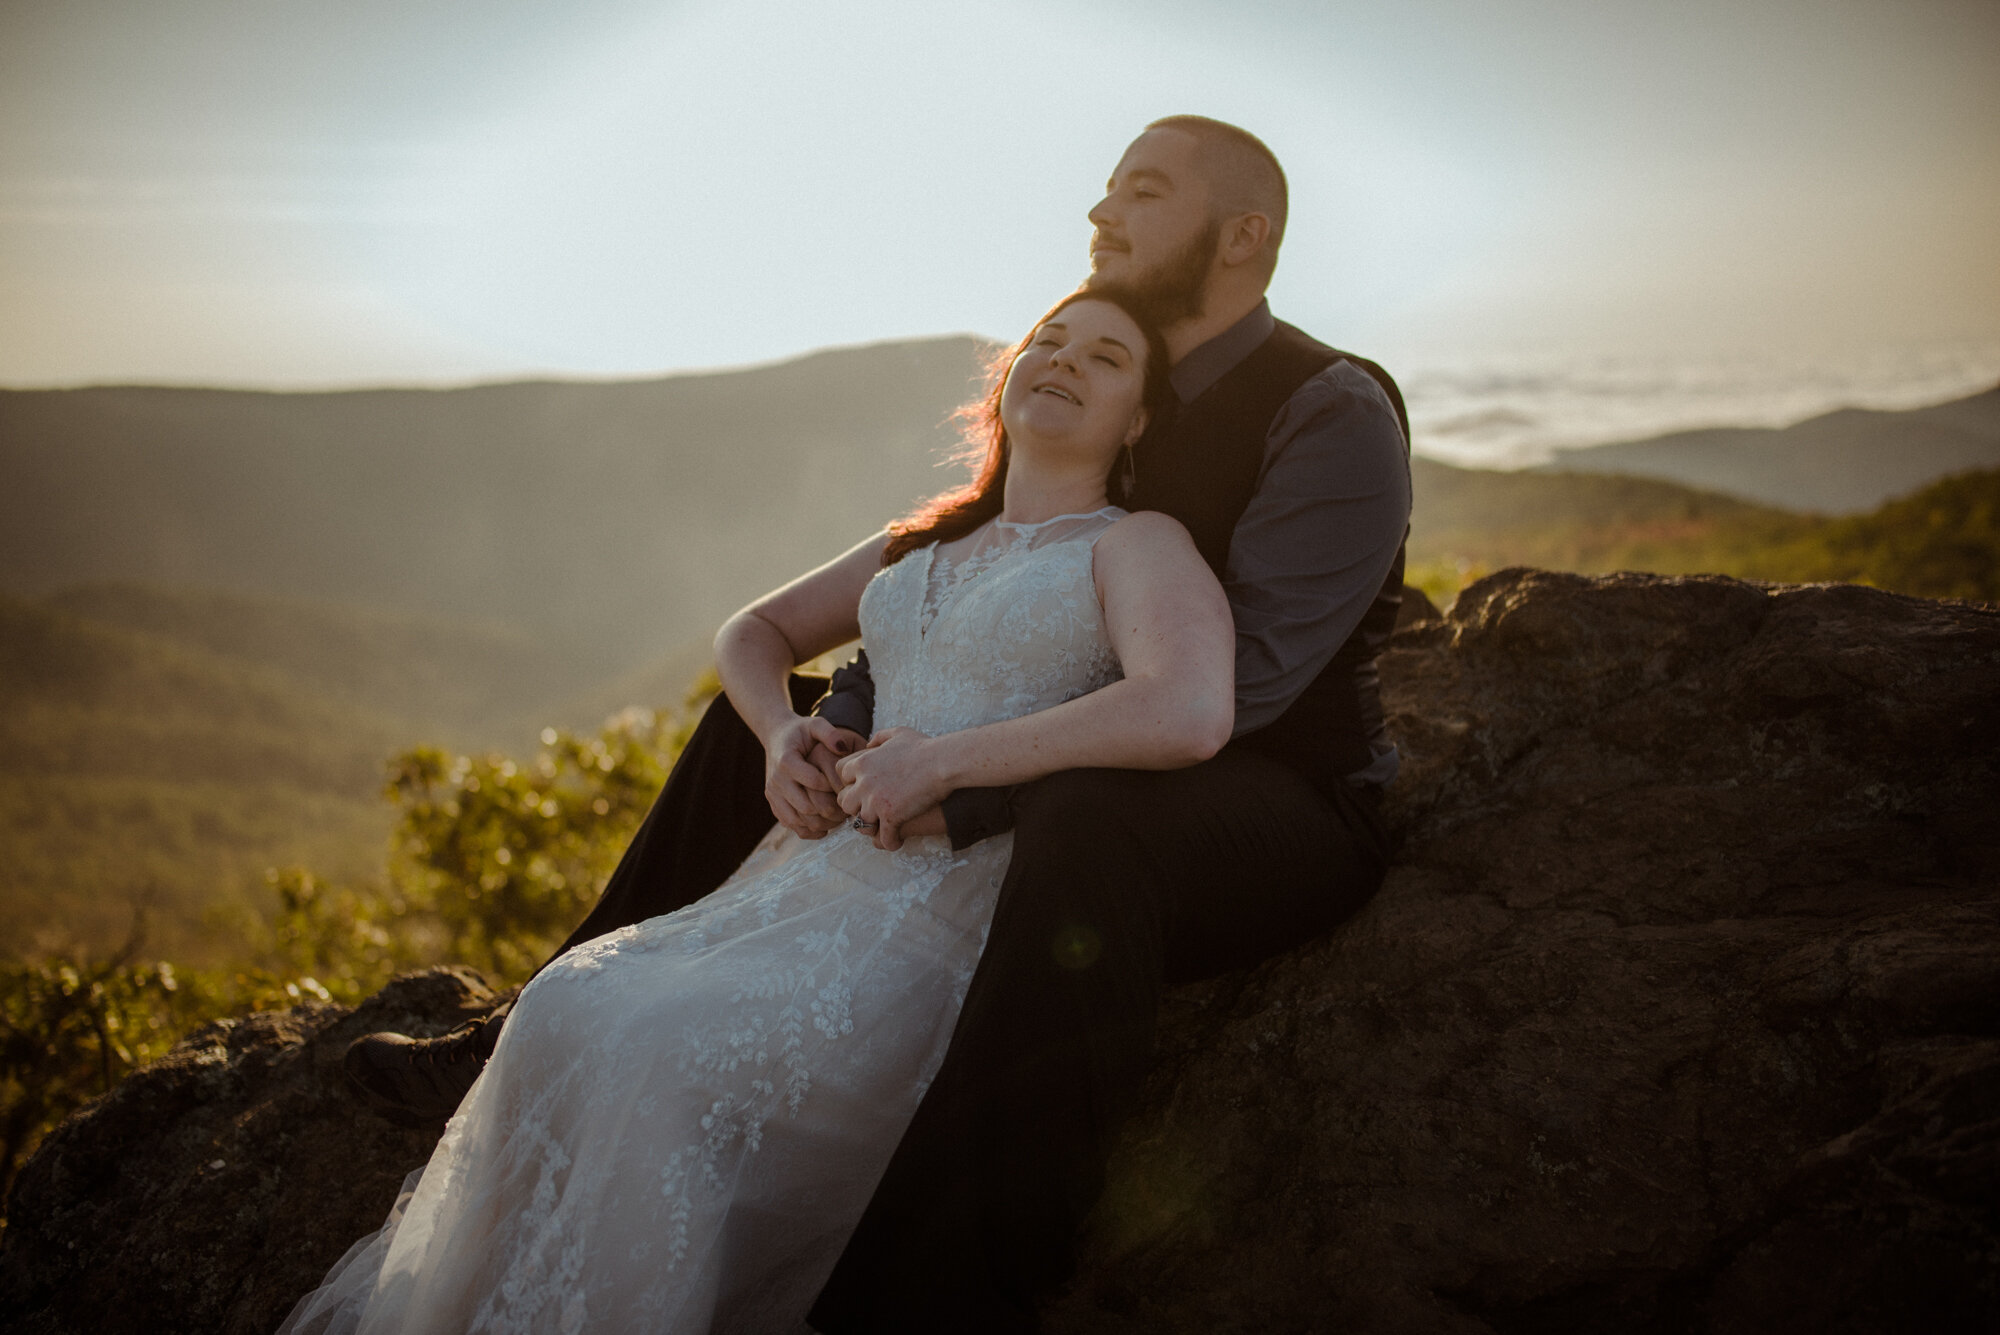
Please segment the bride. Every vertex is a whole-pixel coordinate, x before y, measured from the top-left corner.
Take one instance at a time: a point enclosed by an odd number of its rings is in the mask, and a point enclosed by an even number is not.
[[[1125,453],[1168,394],[1164,346],[1115,293],[1084,292],[1064,300],[1021,342],[985,407],[986,453],[977,479],[733,616],[716,637],[717,668],[734,708],[766,742],[795,723],[785,683],[794,666],[862,635],[876,679],[877,737],[841,763],[843,824],[773,797],[780,823],[722,888],[698,903],[571,949],[522,991],[491,1061],[379,1232],[359,1242],[289,1317],[283,1332],[794,1332],[827,1278],[941,1061],[980,951],[1012,845],[1008,834],[953,852],[934,802],[955,787],[1009,785],[1080,766],[1168,769],[1199,762],[1227,741],[1233,717],[1233,631],[1227,602],[1183,527],[1160,513],[1128,514],[1109,503]]]

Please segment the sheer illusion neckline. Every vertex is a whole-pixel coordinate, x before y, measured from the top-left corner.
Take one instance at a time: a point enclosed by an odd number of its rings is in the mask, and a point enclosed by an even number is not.
[[[1106,506],[1094,511],[1064,514],[1027,524],[993,518],[969,533],[947,543],[932,543],[923,550],[925,593],[919,622],[920,638],[927,643],[931,629],[953,603],[986,573],[1007,559],[1079,539],[1091,540],[1128,512],[1117,507]]]
[[[1115,516],[1122,517],[1126,512],[1118,507],[1108,504],[1091,511],[1059,514],[1044,520],[1027,523],[1008,521],[995,517],[991,522],[997,526],[1023,532],[1029,532],[1068,519],[1079,519]]]

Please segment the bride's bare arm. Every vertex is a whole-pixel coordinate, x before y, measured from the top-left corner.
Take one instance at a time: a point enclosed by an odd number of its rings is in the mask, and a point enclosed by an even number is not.
[[[801,717],[793,713],[787,683],[793,668],[858,636],[858,606],[862,591],[879,566],[886,535],[879,532],[835,559],[751,603],[724,622],[713,643],[717,672],[730,703],[763,744],[766,755],[766,795],[779,822],[804,837],[817,838],[841,818],[832,798],[836,786],[807,759],[815,745],[835,746],[850,735],[823,719]]]
[[[1171,770],[1212,757],[1230,737],[1234,718],[1234,626],[1224,594],[1181,524],[1164,515],[1148,512],[1127,516],[1098,539],[1093,566],[1110,636],[1125,675],[1121,681],[1056,707],[999,723],[930,738],[905,728],[878,734],[869,748],[841,761],[843,809],[880,824],[879,843],[894,848],[904,821],[927,813],[956,788],[1011,785],[1080,766]]]

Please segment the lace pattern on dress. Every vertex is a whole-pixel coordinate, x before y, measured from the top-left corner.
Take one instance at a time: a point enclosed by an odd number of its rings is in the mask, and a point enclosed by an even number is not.
[[[698,903],[587,943],[545,968],[520,996],[490,1063],[382,1233],[358,1245],[288,1320],[286,1332],[634,1330],[758,1334],[798,1331],[939,1065],[982,948],[1012,844],[1005,834],[955,854],[943,838],[914,839],[893,855],[844,828],[813,842],[776,830],[722,887]],[[1112,510],[1031,527],[989,525],[942,552],[923,548],[877,574],[862,596],[861,622],[877,682],[877,724],[941,733],[1042,710],[1117,679],[1118,669],[1095,593],[1091,542],[1124,513]]]
[[[1122,517],[1125,512],[1112,506],[1093,512],[1060,515],[1034,524],[1018,524],[995,519],[949,543],[935,544],[931,552],[921,626],[927,634],[939,608],[965,584],[1009,556],[1062,541],[1092,540],[1107,527],[1104,520]]]

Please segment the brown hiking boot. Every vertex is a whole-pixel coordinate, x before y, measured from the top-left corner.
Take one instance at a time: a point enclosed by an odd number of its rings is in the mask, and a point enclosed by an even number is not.
[[[355,1040],[344,1053],[343,1068],[375,1113],[400,1126],[423,1128],[438,1128],[452,1115],[492,1054],[510,1007],[504,1004],[486,1015],[467,1022],[439,1037],[418,1039],[392,1032],[370,1033]]]

